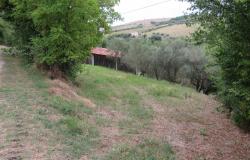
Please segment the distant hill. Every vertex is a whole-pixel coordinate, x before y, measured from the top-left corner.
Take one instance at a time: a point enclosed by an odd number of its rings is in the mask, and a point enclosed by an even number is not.
[[[115,31],[113,32],[117,31],[126,30],[135,28],[146,27],[151,27],[153,26],[152,22],[161,23],[161,22],[165,22],[171,20],[168,18],[162,18],[158,19],[153,19],[141,20],[129,23],[122,25],[114,26],[112,27],[112,31]]]
[[[186,21],[185,16],[180,16],[182,17],[171,18],[151,19],[138,21],[122,25],[112,27],[112,31],[111,35],[118,34],[127,34],[137,32],[142,35],[145,35],[150,36],[154,34],[163,34],[172,37],[183,37],[188,36],[195,31],[197,27],[193,26],[194,27],[188,27],[185,25]]]
[[[188,36],[195,32],[197,28],[196,26],[188,27],[187,28],[186,24],[174,24],[176,25],[167,26],[156,29],[149,32],[146,32],[146,35],[149,36],[153,35],[154,34],[162,34],[167,35],[171,37],[183,37]]]

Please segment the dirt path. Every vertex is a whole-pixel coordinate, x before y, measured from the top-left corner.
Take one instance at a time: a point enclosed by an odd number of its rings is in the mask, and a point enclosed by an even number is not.
[[[30,159],[34,160],[55,159],[66,159],[62,151],[58,149],[58,146],[54,146],[50,138],[56,136],[47,129],[44,126],[38,119],[38,112],[43,109],[39,104],[38,97],[39,99],[39,93],[32,86],[32,82],[27,77],[25,72],[21,70],[17,61],[13,58],[9,59],[4,57],[4,58],[0,56],[0,98],[0,160],[26,160]]]
[[[159,137],[159,139],[169,142],[173,146],[175,150],[177,155],[177,159],[186,160],[250,160],[250,134],[245,133],[235,126],[229,118],[225,115],[217,112],[216,109],[220,104],[211,98],[204,95],[203,98],[203,106],[199,112],[195,113],[194,117],[188,119],[187,117],[182,120],[178,119],[181,117],[171,117],[169,113],[175,114],[173,112],[156,103],[152,103],[153,108],[157,114],[152,125],[153,131],[151,134],[151,137]],[[186,106],[188,106],[191,100],[187,100]],[[177,109],[175,112],[179,112]]]
[[[23,159],[26,155],[28,153],[24,150],[28,147],[24,145],[27,142],[25,142],[28,138],[29,134],[29,130],[24,121],[25,121],[23,117],[24,115],[18,109],[19,106],[12,106],[8,101],[7,94],[4,94],[8,91],[4,91],[6,87],[3,83],[4,71],[4,64],[5,64],[0,52],[0,86],[2,89],[0,93],[0,121],[1,119],[0,128],[1,132],[0,133],[0,157],[4,160],[19,160]],[[7,114],[12,114],[11,116]],[[1,46],[0,49],[2,48]]]
[[[1,113],[0,134],[0,157],[4,159],[11,160],[21,159],[21,154],[23,151],[23,147],[21,143],[21,140],[26,133],[26,132],[23,128],[23,123],[21,119],[20,115],[16,115],[16,118],[11,120],[6,120]],[[0,87],[4,87],[2,83],[4,62],[1,53],[2,46],[0,46]],[[1,111],[7,111],[3,108],[7,107],[7,103],[5,99],[5,94],[4,96],[1,92],[0,97],[0,106]],[[8,136],[12,137],[11,138],[7,140]]]

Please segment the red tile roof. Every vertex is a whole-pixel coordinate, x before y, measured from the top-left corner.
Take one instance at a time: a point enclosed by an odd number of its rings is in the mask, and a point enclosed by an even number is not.
[[[93,48],[91,51],[91,53],[97,55],[101,55],[111,57],[121,57],[121,53],[117,53],[113,51],[106,48]]]

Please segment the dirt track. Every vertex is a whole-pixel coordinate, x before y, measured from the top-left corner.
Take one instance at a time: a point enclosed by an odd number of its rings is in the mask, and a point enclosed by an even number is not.
[[[176,121],[167,115],[169,111],[162,112],[163,109],[155,104],[155,111],[159,111],[156,118],[153,123],[153,128],[152,137],[160,137],[160,139],[168,141],[175,149],[177,155],[177,159],[186,160],[250,160],[250,134],[246,133],[240,129],[224,114],[217,112],[216,109],[220,104],[212,98],[204,95],[203,101],[204,105],[202,109],[199,113],[195,115],[194,120],[187,120]]]
[[[0,108],[2,112],[9,111],[10,108],[13,113],[11,114],[15,114],[13,118],[11,119],[5,118],[4,116],[0,116],[0,121],[1,119],[0,126],[0,159],[7,160],[21,160],[24,149],[23,143],[22,140],[27,138],[25,137],[29,135],[28,134],[27,130],[24,125],[22,116],[18,113],[14,111],[14,106],[8,106],[5,95],[0,92],[3,95],[0,95]],[[3,87],[1,81],[3,77],[3,68],[5,63],[2,58],[1,56],[1,52],[2,46],[0,46],[0,87]],[[3,113],[0,112],[2,115]]]
[[[60,149],[55,149],[59,147],[54,145],[49,146],[48,137],[53,134],[47,131],[45,127],[39,121],[36,117],[39,109],[35,98],[39,96],[34,88],[32,88],[32,84],[25,74],[26,74],[18,65],[15,59],[4,58],[0,56],[0,113],[0,160],[32,160],[59,159],[66,159]],[[48,153],[50,147],[54,149],[52,152]]]

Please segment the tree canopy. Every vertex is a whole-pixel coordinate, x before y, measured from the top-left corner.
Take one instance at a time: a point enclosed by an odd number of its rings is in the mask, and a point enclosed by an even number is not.
[[[11,41],[13,37],[12,38],[12,33],[13,33],[11,25],[6,22],[6,21],[1,18],[0,19],[0,43],[9,44],[7,43]]]
[[[36,64],[41,65],[46,69],[53,70],[58,70],[71,76],[74,76],[79,69],[81,64],[89,53],[91,48],[99,43],[103,35],[103,31],[108,31],[110,23],[111,23],[120,16],[114,11],[113,7],[120,0],[55,0],[51,1],[45,0],[4,0],[6,1],[1,1],[2,17],[13,24],[16,32],[16,44],[23,49]]]
[[[192,23],[200,23],[200,28],[194,35],[194,37],[199,43],[204,42],[208,44],[210,51],[215,57],[221,68],[221,73],[218,79],[218,86],[220,89],[220,96],[228,107],[233,110],[233,116],[237,123],[250,125],[250,51],[250,4],[249,0],[216,0],[212,1],[196,0],[188,0],[192,5],[191,10],[193,11],[192,16],[189,22]]]

